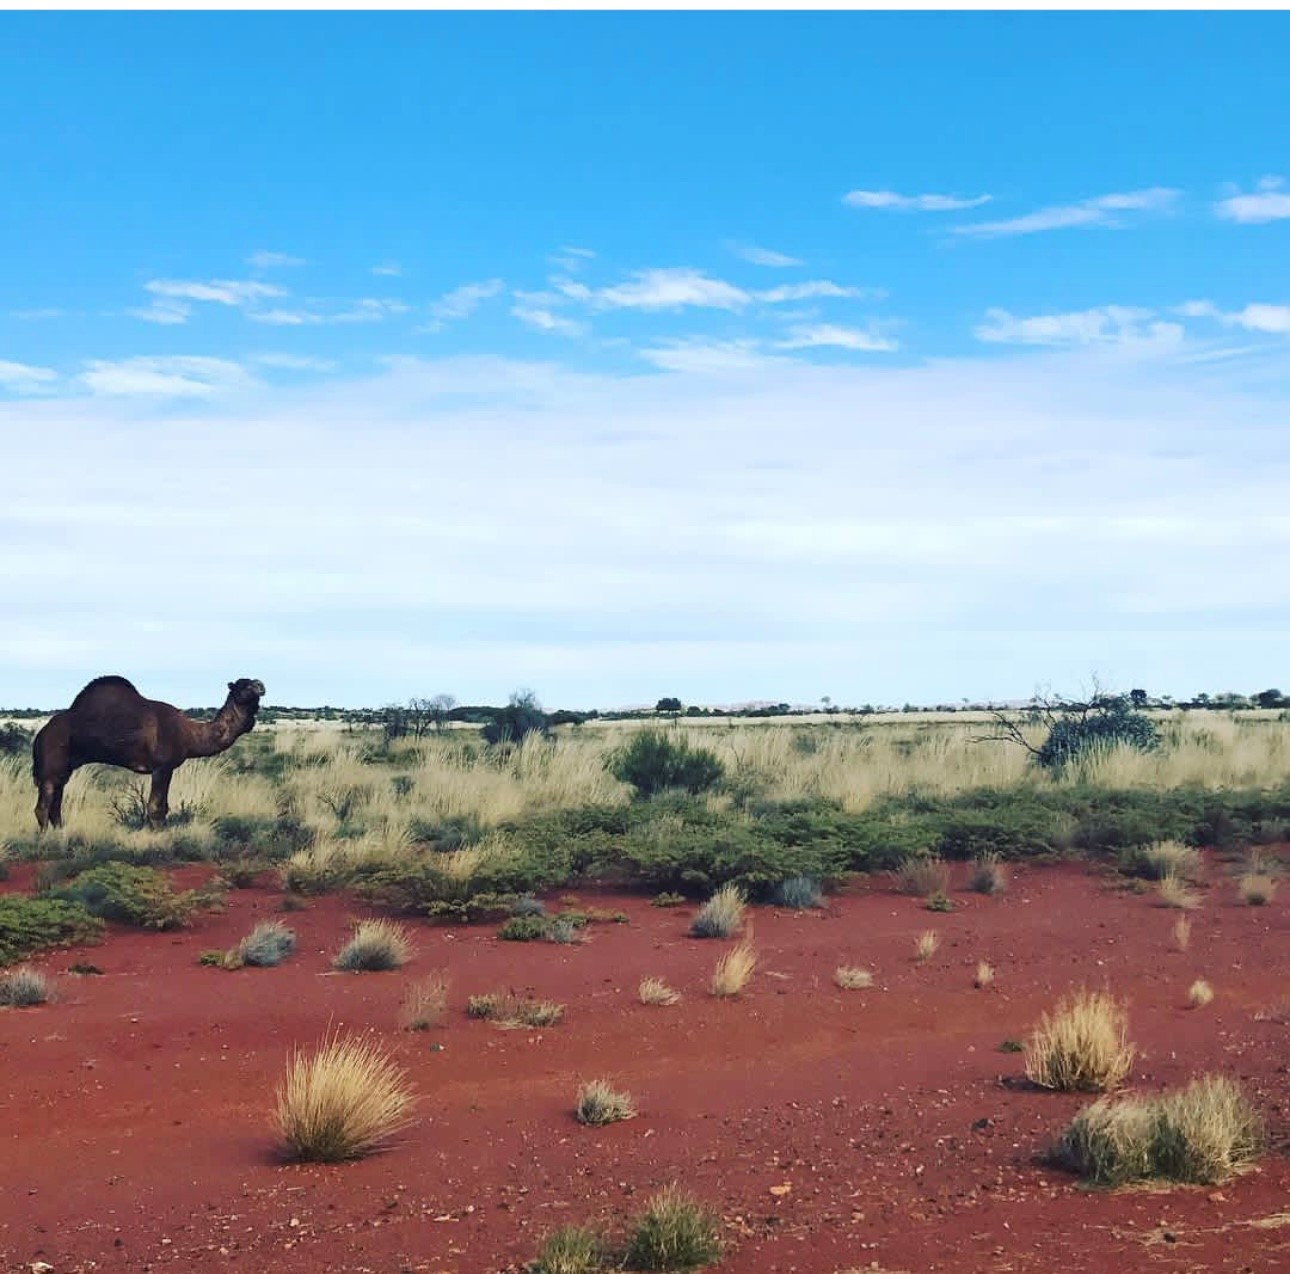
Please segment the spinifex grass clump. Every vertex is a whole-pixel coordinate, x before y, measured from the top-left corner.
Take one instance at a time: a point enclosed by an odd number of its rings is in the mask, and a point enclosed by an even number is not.
[[[906,859],[893,873],[894,884],[898,891],[909,895],[927,897],[935,895],[947,896],[950,887],[951,875],[949,866],[937,856],[917,855]]]
[[[643,1271],[680,1271],[696,1269],[717,1260],[721,1254],[722,1244],[716,1217],[712,1212],[673,1183],[654,1195],[636,1224],[628,1242],[625,1260],[627,1268]]]
[[[1189,989],[1189,1002],[1193,1008],[1203,1007],[1211,1003],[1214,997],[1214,993],[1210,984],[1202,979],[1197,979]]]
[[[436,971],[411,984],[406,990],[400,1012],[400,1018],[403,1028],[410,1031],[424,1031],[441,1024],[447,1012],[448,977],[441,971]]]
[[[849,990],[867,989],[873,985],[873,975],[869,970],[855,966],[839,966],[834,973],[834,982],[840,989]]]
[[[48,1003],[51,994],[47,978],[40,971],[23,966],[0,975],[0,1006],[19,1008],[30,1007]]]
[[[915,941],[915,960],[920,963],[925,962],[931,958],[939,948],[940,942],[940,935],[931,929],[920,934]]]
[[[1002,892],[1007,888],[1007,873],[997,852],[986,852],[973,861],[969,878],[969,888],[976,892],[991,896]]]
[[[351,938],[333,960],[333,967],[343,972],[374,971],[389,971],[401,967],[411,956],[411,946],[404,927],[385,920],[366,920],[358,923]]]
[[[714,969],[710,985],[711,992],[715,997],[724,998],[738,995],[748,983],[756,967],[758,956],[750,941],[744,940],[720,957]]]
[[[1263,1142],[1262,1122],[1239,1086],[1226,1077],[1211,1075],[1196,1079],[1179,1092],[1152,1097],[1102,1098],[1080,1111],[1054,1147],[1053,1160],[1099,1185],[1110,1186],[1155,1179],[1194,1184],[1217,1184],[1256,1160]]]
[[[520,995],[510,991],[483,994],[469,997],[466,1010],[469,1017],[490,1021],[503,1028],[542,1027],[556,1024],[563,1016],[564,1008],[562,1004]]]
[[[1060,1001],[1052,1014],[1045,1014],[1027,1041],[1025,1048],[1025,1072],[1030,1081],[1042,1087],[1066,1091],[1105,1091],[1117,1087],[1129,1074],[1136,1051],[1127,1038],[1127,1013],[1124,1007],[1108,994],[1081,990]]]
[[[260,923],[227,954],[225,962],[227,967],[234,968],[243,966],[260,967],[273,967],[281,963],[294,950],[296,942],[295,932],[281,921],[272,920]]]
[[[1276,893],[1276,881],[1270,874],[1259,871],[1252,871],[1242,874],[1238,881],[1238,893],[1241,901],[1250,906],[1262,906],[1271,902]]]
[[[692,936],[703,938],[727,938],[739,928],[745,909],[745,900],[742,892],[736,885],[728,884],[719,888],[700,909],[692,921],[690,932]]]
[[[646,977],[641,980],[638,987],[638,997],[643,1004],[654,1006],[668,1006],[676,1004],[680,998],[679,994],[662,979],[655,977]]]
[[[362,1157],[378,1149],[409,1124],[413,1097],[405,1076],[378,1044],[365,1038],[329,1036],[313,1054],[296,1053],[290,1061],[286,1077],[278,1089],[276,1121],[287,1155],[294,1159],[313,1162],[336,1162]]]
[[[1138,850],[1136,856],[1142,872],[1152,878],[1161,879],[1171,876],[1186,880],[1195,880],[1199,878],[1201,865],[1200,855],[1196,849],[1173,840],[1154,842]]]
[[[806,876],[794,876],[783,881],[774,889],[773,900],[777,905],[796,910],[806,910],[823,906],[823,891],[818,880]]]
[[[555,1230],[545,1238],[536,1258],[528,1268],[531,1274],[597,1274],[604,1269],[606,1257],[604,1240],[598,1232],[588,1227],[569,1225]]]
[[[1192,910],[1200,907],[1200,896],[1193,890],[1189,888],[1181,876],[1171,873],[1159,877],[1158,886],[1159,899],[1162,906],[1184,910]]]
[[[582,1084],[579,1088],[575,1110],[576,1118],[583,1124],[597,1126],[633,1118],[637,1113],[631,1094],[613,1088],[606,1080],[596,1079]]]

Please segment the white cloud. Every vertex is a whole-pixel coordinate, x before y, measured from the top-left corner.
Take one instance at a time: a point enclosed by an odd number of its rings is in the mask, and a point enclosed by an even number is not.
[[[942,212],[963,210],[978,207],[990,201],[992,196],[986,195],[965,198],[956,196],[931,193],[912,195],[903,195],[887,190],[854,190],[844,196],[843,203],[855,208],[889,210],[903,212]]]
[[[579,322],[553,313],[551,309],[520,299],[510,309],[511,315],[525,325],[540,332],[571,337],[578,337],[586,333],[586,326]]]
[[[468,317],[476,311],[482,303],[500,294],[504,289],[504,283],[499,277],[483,281],[467,283],[449,291],[429,306],[431,320],[422,330],[433,332],[442,330],[448,323]]]
[[[777,251],[752,244],[732,243],[728,247],[736,256],[755,265],[772,268],[785,268],[803,265],[802,260]]]
[[[332,372],[338,368],[339,364],[333,360],[307,356],[301,356],[283,353],[268,353],[255,356],[253,360],[256,364],[273,368],[296,371]]]
[[[955,234],[983,238],[1016,236],[1082,226],[1121,228],[1126,224],[1122,213],[1166,213],[1174,207],[1180,192],[1169,188],[1156,187],[1133,192],[1113,193],[1084,200],[1073,204],[1048,206],[1015,218],[957,226],[952,229]]]
[[[241,307],[266,299],[280,297],[288,294],[282,288],[255,280],[213,280],[208,282],[164,279],[148,281],[144,289],[153,295],[167,298],[205,302],[234,307]]]
[[[585,285],[567,280],[557,280],[553,283],[565,296],[600,309],[674,310],[687,307],[710,308],[734,311],[741,309],[754,298],[747,291],[695,269],[681,267],[649,269],[635,272],[628,282],[601,289],[590,289]]]
[[[239,364],[224,359],[196,356],[166,356],[162,357],[137,357],[114,361],[89,359],[79,380],[96,395],[114,396],[208,397],[251,388],[257,383]]]
[[[567,273],[572,274],[579,272],[590,261],[596,258],[596,253],[592,250],[586,248],[573,246],[562,246],[559,250],[548,257],[549,262],[560,267]]]
[[[389,298],[363,298],[344,303],[345,308],[331,311],[312,309],[288,309],[281,307],[263,310],[251,310],[246,313],[247,318],[258,323],[276,326],[314,326],[328,324],[363,323],[381,322],[410,312],[411,307],[402,301]]]
[[[819,324],[808,326],[796,326],[791,329],[789,337],[776,343],[778,348],[790,350],[832,347],[865,352],[888,352],[898,349],[898,342],[886,336],[874,325],[866,329],[827,324]]]
[[[1249,331],[1271,334],[1290,334],[1290,306],[1261,303],[1251,303],[1236,311],[1224,312],[1211,301],[1191,301],[1177,307],[1177,313],[1185,317],[1213,319],[1228,327],[1236,327]]]
[[[148,308],[127,308],[125,313],[130,316],[148,322],[161,325],[182,325],[187,322],[192,310],[191,305],[184,301],[162,297],[153,300]]]
[[[1141,308],[1110,305],[1075,312],[1019,317],[1000,307],[986,310],[985,321],[974,329],[974,335],[982,342],[1056,347],[1102,344],[1126,344],[1136,342],[1176,343],[1183,337],[1180,325],[1157,319],[1153,310]]]
[[[246,263],[255,269],[265,269],[294,267],[306,264],[304,259],[284,253],[260,250],[253,253],[246,259]]]
[[[870,297],[883,295],[880,290],[841,285],[825,280],[783,285],[754,293],[757,300],[771,304],[823,298],[854,298],[864,296]]]
[[[57,374],[51,369],[12,361],[0,360],[0,388],[12,393],[23,394],[36,394],[46,392],[57,379]]]
[[[781,365],[786,361],[764,353],[760,342],[750,339],[720,341],[703,338],[683,338],[665,341],[638,351],[645,361],[662,370],[703,375],[737,373]]]
[[[402,267],[398,262],[388,261],[379,264],[371,268],[371,273],[376,276],[397,277],[402,276]]]
[[[1237,192],[1217,202],[1214,206],[1217,217],[1244,224],[1256,224],[1290,218],[1290,190],[1286,190],[1286,182],[1280,177],[1265,177],[1258,182],[1255,193],[1244,194]]]

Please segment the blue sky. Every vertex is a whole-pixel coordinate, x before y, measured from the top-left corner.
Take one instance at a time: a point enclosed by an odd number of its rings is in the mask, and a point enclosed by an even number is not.
[[[1286,15],[1014,14],[0,15],[0,469],[0,704],[59,704],[92,674],[119,670],[160,696],[204,703],[232,676],[262,677],[274,702],[371,704],[441,691],[492,702],[524,684],[551,705],[604,707],[678,693],[688,701],[953,701],[1107,682],[1179,694],[1284,683],[1290,612],[1286,385],[1290,368],[1290,99],[1283,88],[1290,33]]]

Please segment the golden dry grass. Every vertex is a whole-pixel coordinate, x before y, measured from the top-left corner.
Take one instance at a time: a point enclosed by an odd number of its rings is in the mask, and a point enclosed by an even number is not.
[[[1167,840],[1152,843],[1139,851],[1140,860],[1148,873],[1158,880],[1170,877],[1191,881],[1199,879],[1201,871],[1201,857],[1196,849],[1173,840]]]
[[[564,1006],[556,1002],[524,996],[511,992],[497,992],[471,996],[467,1003],[467,1016],[489,1021],[504,1029],[516,1029],[554,1025],[563,1018]]]
[[[857,966],[839,966],[834,970],[833,980],[838,987],[844,990],[851,990],[866,989],[872,986],[873,978],[871,971]]]
[[[1238,895],[1243,903],[1252,906],[1261,906],[1270,903],[1276,895],[1276,879],[1269,873],[1253,871],[1243,873],[1238,880]]]
[[[983,989],[994,982],[994,969],[987,961],[980,961],[977,965],[974,976],[974,986],[978,989]]]
[[[717,998],[735,997],[745,988],[754,973],[758,960],[755,947],[746,939],[720,957],[715,966],[710,983],[711,994]]]
[[[1165,907],[1184,910],[1193,910],[1201,905],[1201,897],[1197,892],[1189,888],[1183,878],[1171,872],[1160,877],[1158,883],[1158,897],[1161,905]]]
[[[1062,999],[1052,1013],[1043,1015],[1039,1024],[1025,1043],[1024,1054],[1025,1073],[1032,1082],[1042,1087],[1066,1091],[1104,1091],[1116,1088],[1130,1073],[1136,1050],[1127,1038],[1127,1010],[1109,994],[1080,990]]]
[[[434,971],[411,983],[406,989],[400,1008],[400,1023],[403,1029],[411,1031],[423,1031],[442,1024],[447,1013],[449,980],[448,975],[442,971]]]
[[[1185,915],[1180,915],[1175,921],[1172,931],[1174,944],[1177,950],[1181,952],[1187,951],[1190,943],[1192,924],[1190,918]]]
[[[706,938],[724,938],[735,932],[741,923],[745,912],[745,900],[742,891],[735,884],[726,884],[719,888],[703,905],[693,919],[690,929],[691,936]]]
[[[343,1038],[331,1034],[314,1053],[295,1052],[277,1094],[276,1127],[289,1158],[314,1162],[336,1162],[365,1156],[382,1147],[409,1124],[414,1099],[404,1074],[377,1042],[361,1036]]]
[[[642,1004],[653,1006],[670,1006],[676,1004],[681,996],[662,979],[655,977],[644,977],[638,985],[638,998]]]
[[[951,874],[949,866],[940,857],[919,855],[908,858],[892,873],[893,885],[899,892],[915,896],[947,895],[950,885]]]
[[[1208,982],[1198,979],[1193,983],[1189,989],[1188,997],[1190,1005],[1194,1008],[1204,1007],[1213,1001],[1214,995],[1212,988]]]
[[[579,1122],[588,1125],[597,1126],[634,1118],[638,1113],[633,1099],[629,1093],[614,1089],[604,1078],[584,1082],[579,1088],[575,1109],[575,1115]]]
[[[917,962],[923,963],[929,960],[939,948],[940,942],[940,937],[938,933],[930,929],[921,933],[915,940],[915,950],[914,957]]]

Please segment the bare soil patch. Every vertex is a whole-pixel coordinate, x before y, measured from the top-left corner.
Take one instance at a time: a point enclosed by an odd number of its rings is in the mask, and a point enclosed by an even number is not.
[[[878,884],[856,886],[817,911],[751,910],[760,964],[750,985],[732,1000],[708,994],[715,946],[686,934],[695,908],[653,909],[644,898],[583,891],[585,903],[625,910],[629,924],[593,924],[580,945],[498,942],[494,928],[411,924],[415,955],[395,973],[337,974],[330,961],[355,920],[374,914],[343,895],[311,900],[306,911],[279,913],[280,892],[268,887],[230,892],[227,909],[174,934],[112,929],[103,945],[55,952],[30,963],[49,974],[58,998],[46,1007],[0,1011],[0,1257],[6,1269],[100,1270],[399,1271],[462,1274],[520,1270],[553,1227],[595,1221],[620,1232],[653,1191],[675,1179],[723,1217],[727,1274],[839,1274],[843,1271],[1264,1271],[1290,1268],[1290,1167],[1284,1153],[1290,1116],[1290,911],[1284,896],[1261,908],[1241,906],[1229,881],[1205,891],[1185,952],[1173,940],[1174,913],[1080,865],[1013,869],[1007,894],[966,893],[966,868],[956,868],[953,912],[938,915]],[[1129,1003],[1130,1036],[1140,1050],[1128,1087],[1157,1092],[1213,1070],[1240,1080],[1268,1120],[1274,1146],[1257,1170],[1219,1188],[1090,1193],[1042,1157],[1086,1097],[1029,1088],[1019,1054],[1000,1052],[1001,1041],[1021,1038],[1062,994],[1080,985],[1109,989]],[[293,1048],[318,1042],[328,1030],[374,1032],[408,1074],[418,1095],[417,1122],[386,1154],[327,1167],[284,1164],[273,1142],[274,1092]],[[232,947],[256,922],[278,917],[298,932],[296,951],[279,967],[227,970],[198,966],[201,951]],[[559,1025],[510,1031],[465,1017],[466,997],[505,988],[565,1004]],[[634,1095],[639,1117],[596,1129],[578,1125],[570,1101],[582,1081],[600,1076]],[[451,979],[445,1024],[420,1033],[400,1030],[400,1006],[409,984],[437,970]],[[638,1001],[643,976],[661,976],[683,999],[664,1013]],[[873,970],[871,988],[844,992],[833,980],[839,965]],[[1216,993],[1203,1013],[1189,1009],[1188,988],[1203,977]],[[912,960],[915,937],[931,927],[942,939],[925,963]],[[979,960],[994,966],[992,984],[973,986]],[[77,961],[98,966],[101,977],[66,973]],[[29,883],[21,869],[2,888]]]

